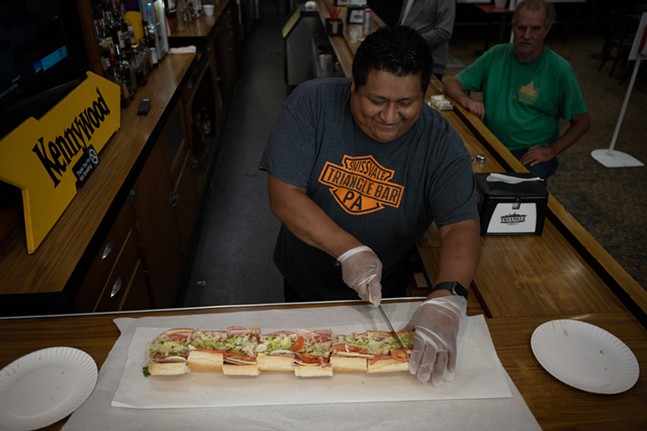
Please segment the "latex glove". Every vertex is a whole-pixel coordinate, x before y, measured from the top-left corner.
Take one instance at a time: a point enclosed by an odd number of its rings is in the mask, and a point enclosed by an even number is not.
[[[376,254],[369,247],[362,245],[346,251],[336,259],[341,264],[342,270],[342,277],[345,283],[351,288],[357,292],[360,298],[371,303],[376,306],[380,304],[382,295],[381,289],[382,263]]]
[[[440,386],[446,381],[453,381],[455,374],[457,351],[457,338],[460,321],[466,314],[467,300],[460,296],[453,295],[431,299],[425,302],[415,311],[407,326],[408,330],[415,329],[415,333],[412,352],[409,359],[410,373],[417,376],[420,381],[424,383],[430,380],[434,386]]]

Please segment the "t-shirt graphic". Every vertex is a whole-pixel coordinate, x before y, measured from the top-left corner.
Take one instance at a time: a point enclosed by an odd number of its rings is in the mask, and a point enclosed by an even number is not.
[[[387,206],[399,208],[405,187],[390,181],[394,176],[394,170],[383,168],[371,155],[358,157],[343,156],[341,166],[327,161],[320,174],[318,181],[329,188],[330,192],[340,206],[348,213],[354,215],[368,214],[382,209]]]
[[[518,100],[529,105],[534,105],[539,95],[539,89],[536,89],[534,85],[534,81],[532,81],[528,84],[520,87],[518,93]]]

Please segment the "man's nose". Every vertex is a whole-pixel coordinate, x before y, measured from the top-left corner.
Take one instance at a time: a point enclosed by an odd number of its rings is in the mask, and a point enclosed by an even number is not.
[[[385,107],[381,114],[381,118],[384,123],[388,124],[392,124],[396,122],[399,116],[397,107],[395,103],[388,103]]]

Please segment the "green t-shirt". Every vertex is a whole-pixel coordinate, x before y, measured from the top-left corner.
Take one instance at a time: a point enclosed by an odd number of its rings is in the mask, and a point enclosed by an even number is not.
[[[526,149],[536,145],[547,147],[560,136],[559,126],[560,118],[569,121],[574,116],[586,113],[587,111],[575,74],[570,64],[547,46],[540,57],[528,63],[519,62],[514,56],[514,44],[501,44],[493,47],[487,51],[473,63],[456,75],[466,91],[483,91],[483,101],[486,113],[484,123],[510,151]]]

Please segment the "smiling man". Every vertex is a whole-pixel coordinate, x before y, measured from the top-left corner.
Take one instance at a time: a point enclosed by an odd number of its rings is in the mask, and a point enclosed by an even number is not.
[[[479,257],[479,224],[471,160],[461,140],[439,113],[429,108],[423,101],[431,72],[431,57],[424,39],[408,26],[382,27],[368,36],[358,49],[354,58],[352,79],[336,78],[309,81],[296,88],[285,103],[270,136],[259,167],[267,172],[271,209],[282,224],[273,258],[285,279],[285,296],[287,301],[311,301],[361,298],[377,305],[383,297],[407,296],[407,266],[409,253],[434,220],[439,228],[443,245],[434,290],[413,316],[410,325],[416,328],[417,339],[410,363],[411,370],[421,380],[439,384],[452,378],[456,357],[456,336],[460,319],[465,313],[467,291],[461,286],[468,286],[474,277]]]
[[[590,119],[574,71],[567,61],[545,45],[544,41],[555,19],[554,5],[543,0],[525,0],[518,3],[512,17],[513,43],[494,46],[474,62],[455,76],[446,76],[443,80],[446,94],[480,118],[497,137],[532,173],[545,179],[554,174],[558,166],[557,156],[578,141],[590,127]],[[465,93],[465,90],[483,92],[482,102],[473,99]],[[560,118],[570,123],[568,127],[560,137]]]

